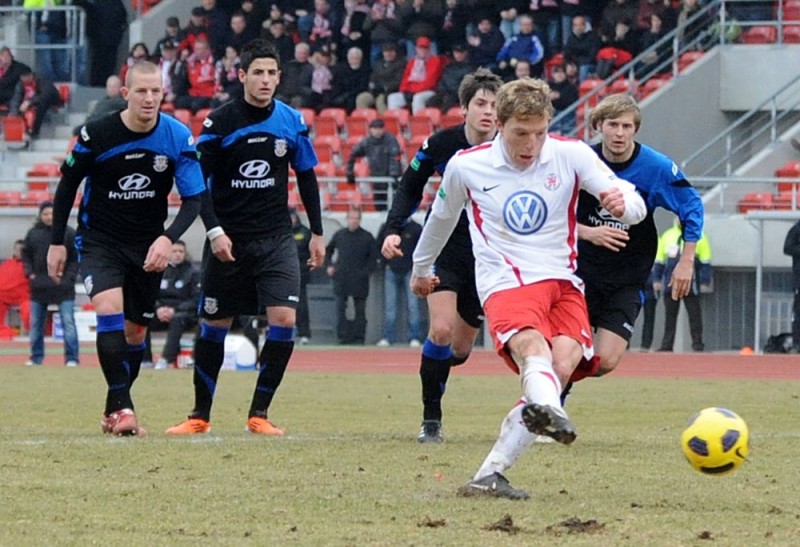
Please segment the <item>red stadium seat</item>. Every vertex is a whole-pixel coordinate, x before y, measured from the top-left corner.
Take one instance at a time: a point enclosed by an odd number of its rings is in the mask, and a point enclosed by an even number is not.
[[[800,161],[793,162],[788,162],[775,171],[774,176],[777,178],[795,178],[800,179]],[[780,193],[791,192],[793,187],[797,187],[800,188],[800,183],[785,183],[779,182],[777,185],[777,191]]]
[[[20,205],[21,200],[21,196],[20,192],[0,192],[0,206],[9,207],[15,207]]]
[[[174,109],[173,116],[179,121],[183,123],[188,127],[191,128],[191,122],[192,114],[190,110],[186,109]]]
[[[59,96],[61,101],[61,105],[68,108],[71,102],[72,89],[72,85],[68,82],[60,82],[55,84],[59,92]]]
[[[775,43],[777,39],[777,30],[775,27],[764,25],[757,25],[744,30],[740,38],[740,43],[749,44],[766,44]]]
[[[26,173],[27,177],[34,180],[28,180],[27,187],[29,191],[47,191],[54,186],[61,174],[59,165],[47,163],[37,163]]]
[[[368,133],[368,127],[369,121],[366,117],[352,116],[346,117],[346,130],[348,138],[357,137],[365,137]]]
[[[683,71],[696,61],[700,59],[705,53],[701,51],[689,51],[680,55],[678,62],[678,66],[679,72]]]
[[[669,82],[669,78],[652,78],[643,83],[639,88],[642,100],[652,94],[665,85]]]
[[[440,126],[442,113],[440,109],[432,107],[427,107],[418,111],[414,116],[421,116],[429,118],[434,127],[434,129],[438,129]]]
[[[783,37],[784,43],[792,44],[796,44],[800,43],[800,25],[785,25],[783,28]]]
[[[605,95],[604,84],[604,80],[597,78],[588,78],[579,83],[579,96],[582,98],[588,95],[593,91],[599,88],[601,90],[591,97],[588,102],[593,107]]]
[[[338,130],[341,131],[345,125],[345,121],[347,117],[347,113],[345,109],[341,108],[331,107],[327,107],[329,108],[324,108],[319,112],[318,117],[331,118],[335,120]]]
[[[21,199],[20,205],[30,207],[37,207],[41,203],[45,201],[52,201],[52,196],[50,192],[46,190],[29,190]]]
[[[14,144],[21,145],[26,142],[26,125],[23,117],[19,116],[9,115],[2,119],[3,129],[3,135],[4,139],[7,144]]]
[[[435,126],[430,118],[425,116],[414,115],[409,117],[408,122],[409,133],[410,133],[412,139],[416,137],[426,137],[432,134],[435,130]]]
[[[781,192],[774,196],[772,202],[774,210],[791,210],[800,208],[800,194],[790,191],[786,192]]]
[[[316,116],[316,112],[310,108],[300,108],[300,112],[305,122],[306,126],[310,128],[314,126]]]
[[[405,109],[388,109],[383,112],[382,118],[384,121],[386,130],[391,133],[397,135],[402,134],[408,126],[409,112]]]
[[[752,192],[747,194],[737,202],[738,212],[745,213],[752,210],[771,210],[773,207],[773,198],[772,194],[765,192]]]
[[[339,134],[339,127],[334,117],[318,115],[315,119],[313,129],[314,127],[314,136],[333,136]]]
[[[369,121],[375,120],[379,117],[376,108],[355,108],[351,113],[349,117],[352,118],[363,118]]]
[[[638,88],[638,82],[635,80],[631,81],[630,79],[625,78],[621,79],[617,79],[608,86],[607,91],[608,94],[618,94],[620,93],[632,95],[636,95]]]

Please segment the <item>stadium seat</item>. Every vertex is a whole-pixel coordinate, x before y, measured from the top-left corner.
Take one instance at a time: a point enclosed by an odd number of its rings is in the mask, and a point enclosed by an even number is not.
[[[321,158],[318,152],[318,160],[321,162],[331,162],[336,163],[340,161],[341,159],[340,155],[342,150],[342,139],[337,135],[322,135],[314,137],[313,144],[316,151],[323,150],[327,147],[329,151],[331,159],[326,160]]]
[[[55,84],[59,92],[59,96],[61,101],[61,105],[69,110],[69,108],[71,101],[72,89],[72,85],[68,82],[60,82]]]
[[[52,196],[50,192],[46,190],[29,190],[21,199],[20,204],[21,206],[32,207],[38,207],[41,202],[48,201],[52,201]]]
[[[417,112],[414,116],[421,116],[428,117],[433,125],[435,130],[440,127],[442,113],[440,109],[432,107],[425,107]]]
[[[314,136],[335,136],[339,134],[339,127],[334,117],[318,115],[315,119],[313,129]]]
[[[683,71],[696,61],[700,59],[705,53],[701,51],[688,51],[680,55],[678,62],[678,68],[679,72]]]
[[[625,78],[615,80],[607,88],[607,94],[615,94],[622,93],[636,96],[638,89],[638,81]]]
[[[766,44],[775,43],[777,39],[777,30],[775,27],[764,25],[757,25],[744,30],[740,38],[740,43],[747,44]]]
[[[773,195],[766,192],[752,192],[747,194],[737,202],[738,212],[745,213],[752,210],[771,210],[773,207]]]
[[[450,107],[445,113],[445,115],[456,116],[461,116],[463,117],[461,106],[457,106]]]
[[[800,43],[800,25],[785,25],[783,28],[783,37],[784,43],[791,44],[796,44]]]
[[[336,173],[336,167],[334,163],[328,162],[320,162],[314,169],[315,173],[318,178],[330,178],[335,177]]]
[[[800,179],[800,161],[791,161],[786,163],[774,172],[774,176],[777,178],[793,178]],[[780,193],[791,192],[793,187],[797,187],[800,188],[800,183],[788,183],[779,182],[777,185],[777,191]]]
[[[407,109],[388,109],[383,112],[382,118],[384,121],[386,130],[391,133],[396,135],[403,134],[408,125],[409,113]]]
[[[25,174],[31,179],[35,179],[27,181],[27,187],[28,191],[47,191],[54,186],[61,174],[59,165],[48,163],[37,163]]]
[[[347,117],[347,113],[345,109],[341,108],[333,107],[329,107],[321,109],[317,117],[330,118],[334,119],[336,123],[337,129],[339,132],[343,129],[345,125],[345,121]]]
[[[374,108],[355,108],[351,113],[349,117],[352,118],[365,118],[368,122],[378,118],[378,111]]]
[[[464,118],[460,113],[457,115],[444,114],[441,118],[440,123],[440,128],[446,128],[455,126],[460,124],[464,122]]]
[[[639,89],[641,97],[641,100],[643,100],[647,97],[652,94],[665,85],[669,82],[669,78],[651,78],[641,85]]]
[[[364,138],[368,133],[368,127],[369,121],[366,117],[354,116],[348,116],[346,119],[346,130],[348,138],[357,137]]]
[[[168,205],[171,207],[178,207],[180,206],[182,202],[182,198],[181,197],[178,193],[174,192],[170,192],[168,195]]]
[[[774,210],[791,210],[800,208],[800,194],[791,192],[791,190],[786,192],[780,192],[776,195],[773,196],[773,200],[772,202]]]
[[[186,109],[175,109],[173,113],[175,119],[183,123],[188,127],[191,128],[191,122],[192,114],[190,110]]]
[[[15,207],[20,205],[21,197],[21,192],[0,192],[0,206],[7,207]]]
[[[175,107],[173,103],[164,101],[160,106],[160,110],[161,112],[166,114],[173,115],[174,111],[175,111]]]
[[[300,108],[299,110],[307,127],[310,128],[314,126],[316,116],[316,112],[310,108]]]
[[[597,78],[587,78],[579,83],[579,96],[582,98],[586,96],[591,92],[600,87],[600,91],[591,97],[588,102],[592,106],[596,105],[605,94],[604,85],[604,80]]]
[[[24,119],[20,116],[9,115],[2,119],[4,140],[6,144],[11,146],[15,145],[22,146],[26,143],[26,127]]]
[[[409,117],[408,122],[408,127],[411,138],[420,137],[426,137],[433,133],[435,129],[435,125],[429,117],[425,116],[414,115]]]
[[[791,21],[796,21],[800,20],[800,1],[796,0],[784,0],[783,5],[783,16],[784,20]],[[777,14],[777,1],[776,3],[776,16]]]

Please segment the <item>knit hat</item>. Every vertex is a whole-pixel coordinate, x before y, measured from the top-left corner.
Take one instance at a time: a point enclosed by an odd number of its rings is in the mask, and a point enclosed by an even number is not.
[[[53,201],[47,200],[45,200],[39,204],[39,214],[41,214],[44,209],[48,208],[52,208],[54,205]]]

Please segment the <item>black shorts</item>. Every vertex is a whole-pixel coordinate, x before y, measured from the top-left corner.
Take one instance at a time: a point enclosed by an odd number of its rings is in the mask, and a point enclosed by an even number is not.
[[[79,262],[80,270],[87,293],[90,298],[104,291],[115,288],[123,288],[123,302],[125,319],[137,324],[147,326],[153,318],[155,302],[159,294],[163,272],[145,272],[143,266],[149,247],[136,248],[86,241],[85,238],[81,244]]]
[[[595,328],[601,328],[613,332],[629,342],[632,336],[636,319],[643,305],[644,297],[644,292],[642,288],[629,285],[620,285],[616,286],[608,285],[596,286],[587,284],[585,292],[590,323]]]
[[[457,293],[457,311],[461,318],[470,326],[477,329],[482,326],[484,318],[483,310],[478,295],[475,282],[474,258],[470,248],[462,253],[448,243],[443,250],[436,262],[434,270],[441,283],[435,288],[433,292],[446,291],[452,291]]]
[[[296,308],[299,301],[300,275],[297,249],[294,237],[291,233],[238,244],[234,241],[232,250],[235,262],[220,262],[206,247],[200,306],[201,317],[209,319],[221,319],[244,315],[264,315],[266,307],[279,306]]]

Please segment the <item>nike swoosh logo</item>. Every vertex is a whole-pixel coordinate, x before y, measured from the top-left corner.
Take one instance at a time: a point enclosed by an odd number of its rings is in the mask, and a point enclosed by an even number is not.
[[[488,192],[500,186],[499,185],[498,183],[497,185],[491,186],[490,187],[484,186],[483,189],[484,192]]]

